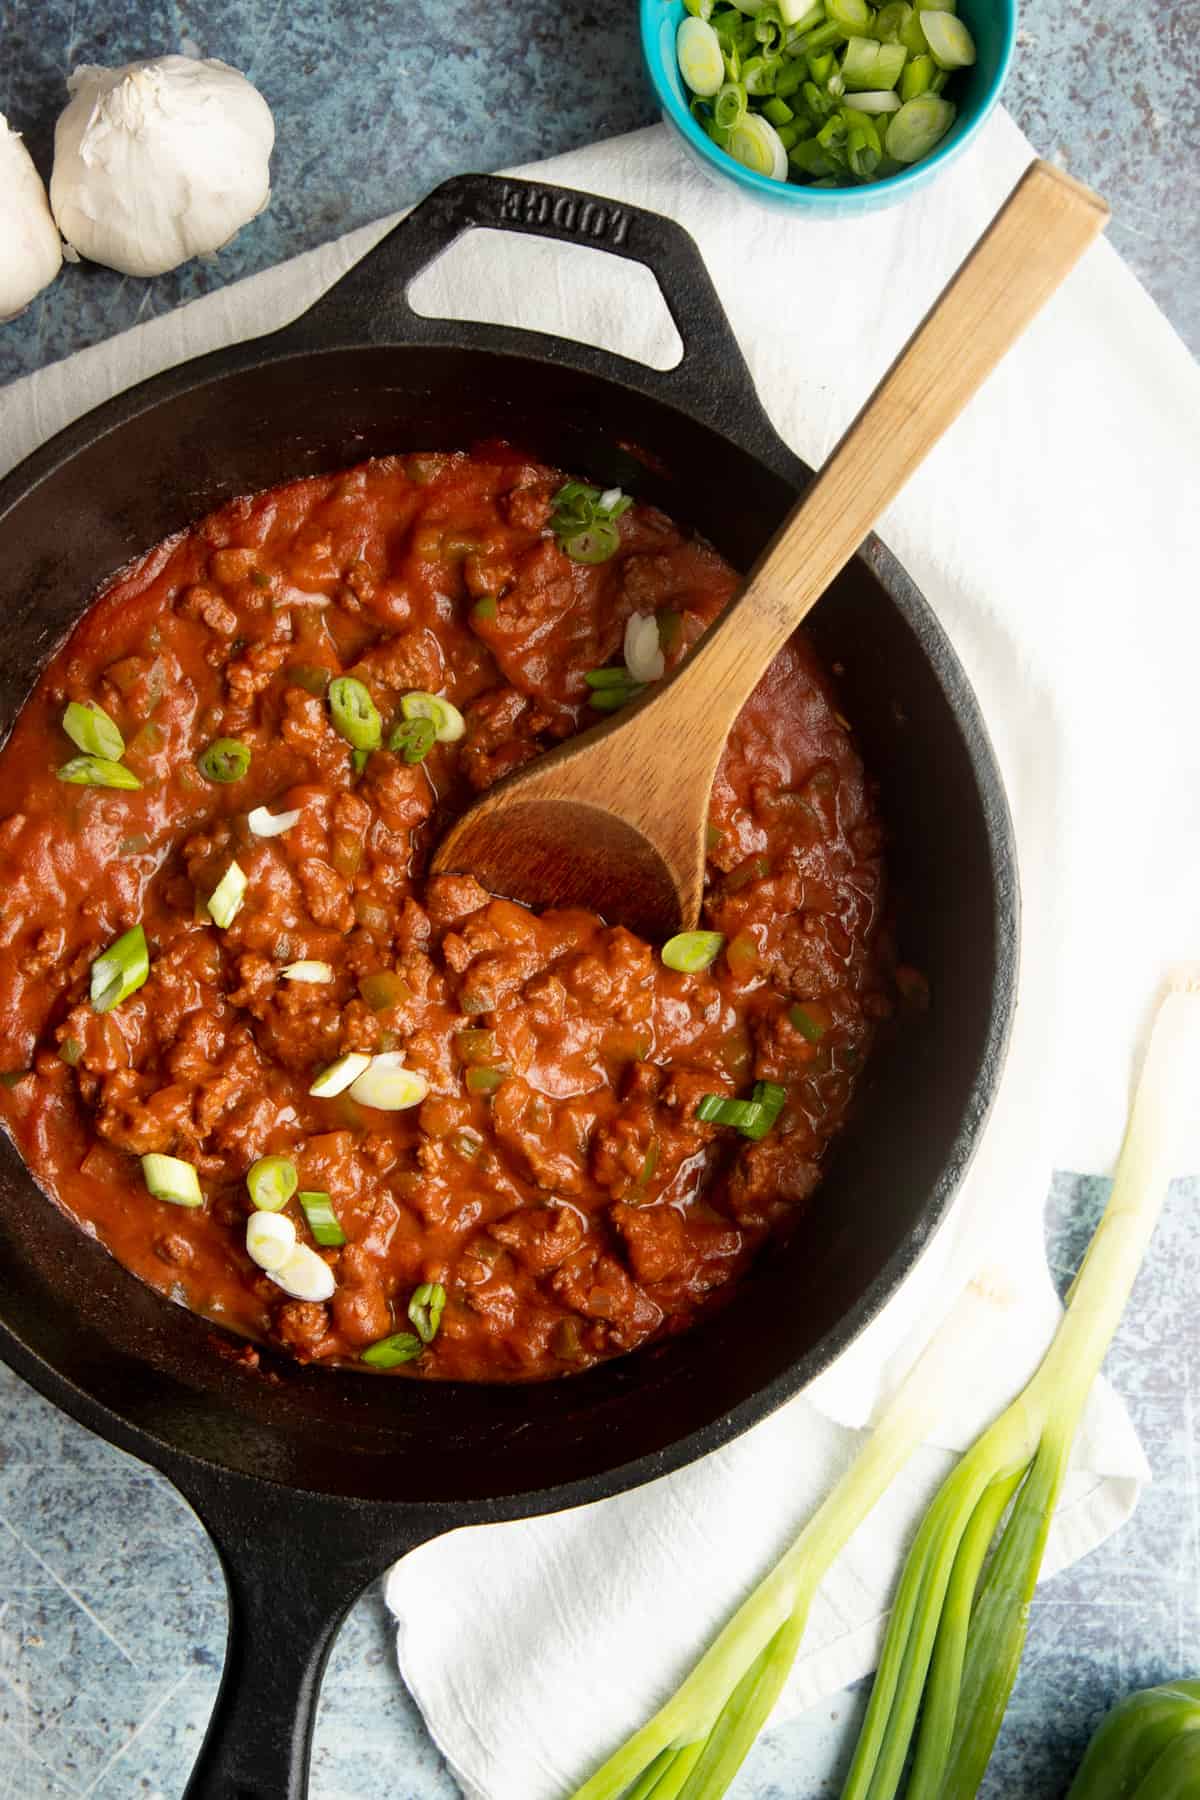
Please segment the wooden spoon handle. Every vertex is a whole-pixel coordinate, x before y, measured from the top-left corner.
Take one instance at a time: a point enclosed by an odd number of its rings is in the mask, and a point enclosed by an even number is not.
[[[1102,229],[1110,213],[1101,197],[1053,166],[1041,160],[1027,170],[1004,206],[897,357],[755,566],[741,595],[671,683],[676,722],[684,725],[693,706],[708,740],[719,712],[722,738],[769,662],[864,540],[876,520]]]

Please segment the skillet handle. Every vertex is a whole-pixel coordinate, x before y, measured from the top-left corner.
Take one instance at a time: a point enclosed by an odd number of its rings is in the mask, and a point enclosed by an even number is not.
[[[304,1800],[308,1793],[311,1740],[322,1675],[335,1635],[354,1601],[392,1562],[447,1527],[426,1510],[414,1507],[385,1509],[279,1490],[263,1484],[222,1477],[207,1469],[202,1487],[194,1480],[183,1485],[219,1552],[227,1585],[229,1624],[222,1680],[208,1730],[185,1791],[184,1800]]]
[[[466,330],[473,346],[513,353],[626,383],[724,433],[736,418],[740,435],[777,459],[781,444],[763,409],[725,311],[693,237],[674,220],[643,208],[551,184],[513,177],[466,173],[440,185],[300,317],[274,336],[287,349],[319,350],[366,343],[462,347]],[[424,317],[413,310],[407,296],[412,282],[468,231],[482,227],[582,246],[643,264],[654,275],[684,347],[682,360],[665,372],[617,354],[546,333],[514,327]]]

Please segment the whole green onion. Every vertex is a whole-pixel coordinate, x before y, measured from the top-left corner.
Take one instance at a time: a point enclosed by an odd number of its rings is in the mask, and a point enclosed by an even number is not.
[[[317,1243],[324,1247],[340,1247],[348,1241],[334,1210],[330,1195],[322,1191],[301,1191],[297,1197],[313,1236]]]
[[[280,1212],[298,1188],[298,1174],[295,1164],[288,1158],[281,1155],[271,1155],[258,1159],[248,1170],[246,1180],[251,1201],[257,1210],[270,1212]]]
[[[1178,1161],[1175,1127],[1194,1114],[1193,1073],[1200,1050],[1200,979],[1185,971],[1159,1007],[1106,1210],[1069,1293],[1065,1315],[1044,1360],[1020,1396],[963,1456],[934,1500],[914,1541],[892,1608],[887,1638],[843,1800],[896,1800],[920,1714],[920,1733],[904,1792],[907,1800],[971,1800],[977,1793],[1017,1673],[1030,1604],[1055,1503],[1083,1407],[1125,1306]],[[881,1414],[860,1451],[786,1553],[735,1614],[674,1695],[572,1796],[572,1800],[667,1795],[683,1800],[720,1800],[787,1680],[817,1587],[836,1556],[1002,1339],[1012,1300],[983,1282],[972,1282]]]
[[[125,751],[125,744],[119,728],[104,710],[94,703],[73,702],[66,707],[62,722],[63,730],[80,751],[108,761],[119,762]]]
[[[92,962],[90,969],[90,1003],[94,1011],[101,1014],[110,1011],[143,985],[148,978],[149,958],[143,926],[138,924],[118,938]]]
[[[250,749],[240,740],[229,738],[217,738],[197,758],[198,767],[208,781],[220,784],[233,783],[243,778],[250,768],[252,757]]]
[[[358,750],[369,750],[379,747],[382,737],[382,721],[369,692],[361,681],[353,677],[341,676],[330,682],[327,693],[327,699],[333,723],[339,734]]]
[[[447,1298],[444,1286],[439,1283],[426,1283],[418,1287],[412,1295],[408,1309],[408,1316],[422,1342],[427,1345],[434,1340],[439,1329]]]
[[[385,1369],[396,1367],[413,1360],[420,1355],[424,1347],[419,1337],[411,1333],[398,1333],[377,1341],[361,1352],[359,1360],[370,1367]]]
[[[139,778],[121,763],[95,755],[75,756],[57,770],[57,779],[70,784],[129,790],[140,789],[142,784]]]

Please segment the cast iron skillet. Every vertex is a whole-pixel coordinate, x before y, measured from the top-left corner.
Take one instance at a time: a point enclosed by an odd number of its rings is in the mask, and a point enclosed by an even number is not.
[[[432,1385],[307,1369],[266,1353],[256,1374],[222,1352],[221,1333],[143,1287],[43,1199],[6,1138],[0,1141],[0,1355],[80,1422],[161,1470],[191,1502],[220,1548],[231,1616],[225,1673],[212,1725],[187,1791],[192,1800],[303,1800],[314,1703],[329,1643],[353,1599],[395,1558],[439,1532],[594,1501],[677,1468],[737,1435],[805,1387],[877,1314],[933,1235],[973,1152],[998,1076],[1013,1006],[1018,903],[1012,832],[998,771],[971,690],[936,620],[892,557],[873,540],[813,616],[821,653],[842,665],[845,700],[884,792],[905,957],[928,972],[935,1005],[876,1060],[857,1118],[786,1250],[767,1256],[726,1311],[687,1336],[558,1383],[526,1386]],[[679,226],[649,212],[530,182],[470,175],[445,184],[292,326],[166,372],[102,406],[53,440],[0,485],[0,596],[7,638],[0,687],[0,732],[6,730],[45,660],[113,569],[231,496],[396,449],[458,447],[496,434],[603,485],[621,484],[702,528],[735,564],[747,566],[807,476],[768,423],[694,243]],[[407,284],[462,233],[478,224],[584,244],[647,264],[657,277],[686,349],[669,373],[535,332],[423,319],[408,307]]]

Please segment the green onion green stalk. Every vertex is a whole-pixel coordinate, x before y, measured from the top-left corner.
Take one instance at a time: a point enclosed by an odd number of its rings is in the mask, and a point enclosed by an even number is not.
[[[902,1573],[870,1704],[841,1800],[972,1800],[978,1791],[1016,1677],[1032,1598],[1057,1498],[1084,1405],[1124,1309],[1175,1168],[1174,1130],[1194,1107],[1193,1080],[1200,1057],[1200,971],[1180,973],[1159,1008],[1107,1207],[1078,1272],[1057,1335],[1027,1387],[960,1459],[925,1514]],[[933,1428],[996,1337],[1002,1303],[985,1284],[971,1283],[883,1412],[854,1464],[840,1479],[783,1558],[741,1606],[674,1695],[574,1793],[572,1800],[720,1800],[779,1696],[801,1641],[813,1595],[835,1558]]]

